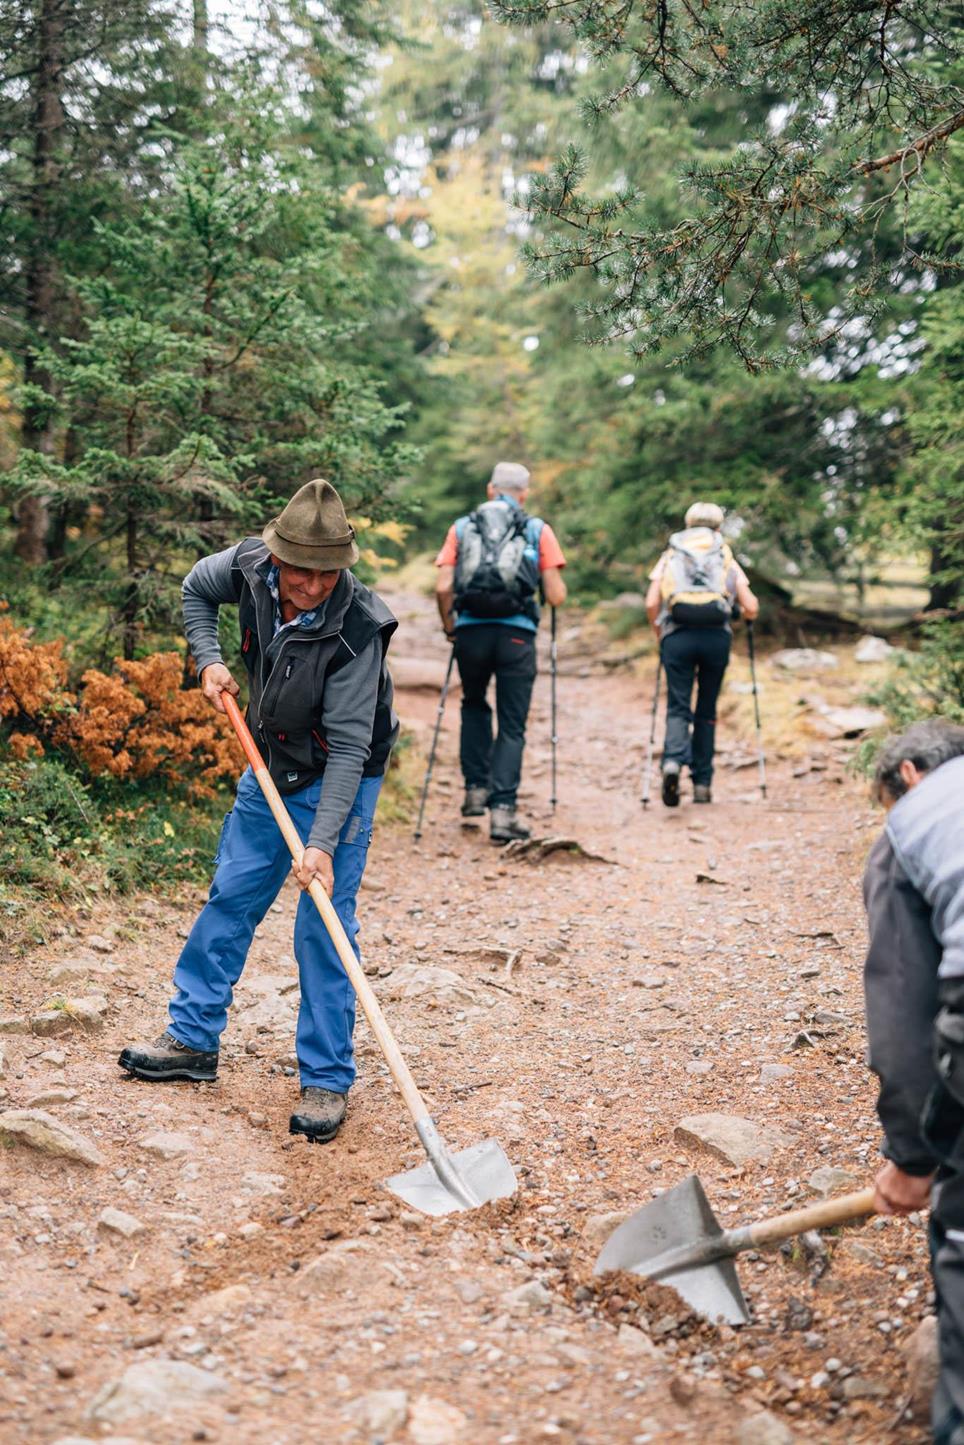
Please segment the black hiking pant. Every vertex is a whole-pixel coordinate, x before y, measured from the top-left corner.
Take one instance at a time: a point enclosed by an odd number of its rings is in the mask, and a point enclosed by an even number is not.
[[[717,700],[729,658],[732,637],[725,627],[681,627],[662,639],[660,650],[667,683],[667,713],[663,763],[673,761],[690,768],[694,784],[709,786],[712,782]],[[696,707],[692,706],[694,680],[697,686]]]
[[[514,806],[520,781],[526,724],[536,672],[536,633],[498,623],[485,623],[456,629],[455,654],[463,687],[460,758],[466,787],[487,787],[490,806]],[[492,710],[486,699],[489,682],[494,674],[498,733],[493,743]]]
[[[940,1368],[932,1405],[932,1424],[934,1445],[964,1445],[964,1109],[938,1084],[924,1108],[922,1136],[942,1163],[932,1192],[929,1234],[932,1273],[936,1298]]]

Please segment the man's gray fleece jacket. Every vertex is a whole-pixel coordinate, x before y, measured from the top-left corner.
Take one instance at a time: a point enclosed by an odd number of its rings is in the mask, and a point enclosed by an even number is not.
[[[268,549],[259,539],[250,539],[197,562],[182,585],[185,633],[198,670],[223,659],[218,640],[218,608],[226,603],[238,605],[242,653],[249,679],[248,721],[279,791],[292,794],[323,777],[319,802],[308,845],[333,854],[362,777],[382,774],[398,730],[386,660],[387,643],[398,624],[381,599],[345,570],[310,626],[287,626],[275,635],[275,602],[265,582],[270,564]]]
[[[871,1068],[880,1076],[878,1112],[887,1139],[884,1153],[908,1173],[928,1174],[935,1166],[920,1136],[919,1124],[923,1105],[936,1079],[933,1058],[933,1029],[938,1007],[938,980],[964,977],[964,756],[939,765],[892,807],[884,831],[869,855],[864,881],[870,940],[864,975]]]

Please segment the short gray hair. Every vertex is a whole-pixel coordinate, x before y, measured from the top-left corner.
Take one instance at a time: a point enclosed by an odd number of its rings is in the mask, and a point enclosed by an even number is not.
[[[490,485],[498,491],[521,494],[529,489],[530,481],[530,472],[520,464],[508,462],[499,462],[495,466],[490,479]]]
[[[694,527],[703,526],[716,530],[722,528],[724,517],[723,509],[716,504],[708,502],[696,502],[687,509],[684,520],[686,527]]]
[[[874,773],[874,793],[879,800],[884,793],[895,801],[906,793],[907,785],[899,773],[902,761],[909,761],[921,772],[930,772],[944,763],[964,754],[964,726],[943,718],[938,717],[914,723],[900,735],[887,740],[879,753]]]

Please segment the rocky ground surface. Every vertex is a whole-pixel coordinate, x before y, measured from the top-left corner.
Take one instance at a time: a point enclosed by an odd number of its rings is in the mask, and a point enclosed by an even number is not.
[[[290,940],[296,893],[288,886],[258,932],[230,1020],[217,1084],[149,1086],[121,1076],[115,1059],[124,1042],[161,1032],[172,964],[201,898],[139,897],[79,919],[5,978],[0,1010],[0,1441],[161,1445],[186,1440],[501,1445],[546,1441],[609,1445],[688,1440],[737,1445],[925,1440],[908,1404],[924,1366],[908,1367],[908,1348],[930,1306],[922,1221],[876,1221],[739,1262],[753,1323],[738,1330],[701,1323],[675,1295],[628,1274],[593,1276],[594,1257],[616,1221],[696,1170],[724,1225],[785,1210],[868,1181],[878,1159],[872,1088],[862,1057],[860,867],[879,821],[845,767],[850,745],[813,703],[782,758],[772,755],[767,801],[757,791],[744,664],[735,661],[720,726],[721,755],[714,807],[640,810],[639,783],[652,687],[652,663],[603,664],[590,626],[561,627],[559,810],[549,816],[548,679],[538,682],[523,800],[540,836],[571,836],[596,860],[565,851],[510,859],[458,820],[457,698],[446,716],[435,789],[421,846],[398,824],[378,833],[361,899],[366,966],[444,1134],[459,1147],[492,1135],[506,1147],[521,1183],[513,1198],[437,1222],[410,1212],[380,1184],[422,1157],[365,1022],[356,1031],[360,1074],[346,1127],[333,1145],[315,1149],[285,1132],[296,1089],[292,1049],[297,987]],[[400,713],[424,747],[435,715],[438,644],[426,602],[398,594]],[[778,696],[777,664],[763,662],[764,704]]]

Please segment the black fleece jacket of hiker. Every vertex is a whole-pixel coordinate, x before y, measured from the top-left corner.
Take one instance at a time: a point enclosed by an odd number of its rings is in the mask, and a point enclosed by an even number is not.
[[[877,1111],[886,1135],[885,1155],[908,1174],[928,1174],[937,1166],[920,1134],[921,1109],[938,1078],[934,1062],[934,1031],[941,983],[964,981],[964,757],[955,757],[932,770],[891,807],[883,833],[869,855],[864,884],[870,939],[864,977],[871,1067],[881,1080]]]
[[[864,969],[864,979],[870,1067],[881,1080],[876,1110],[885,1135],[883,1154],[908,1174],[926,1175],[936,1167],[920,1135],[922,1108],[936,1080],[933,1056],[934,1024],[938,1008],[938,972],[943,952],[931,926],[931,908],[902,869],[888,834],[883,832],[870,852],[863,881],[869,931],[869,946]]]
[[[248,722],[266,760],[271,775],[282,794],[298,791],[323,777],[321,793],[308,844],[333,855],[362,777],[382,775],[398,731],[385,652],[398,623],[380,598],[346,570],[309,626],[290,625],[276,631],[275,601],[266,583],[271,557],[260,539],[250,539],[197,562],[181,586],[185,632],[199,674],[209,664],[223,661],[218,638],[218,608],[226,603],[238,605],[241,649],[249,680]]]

